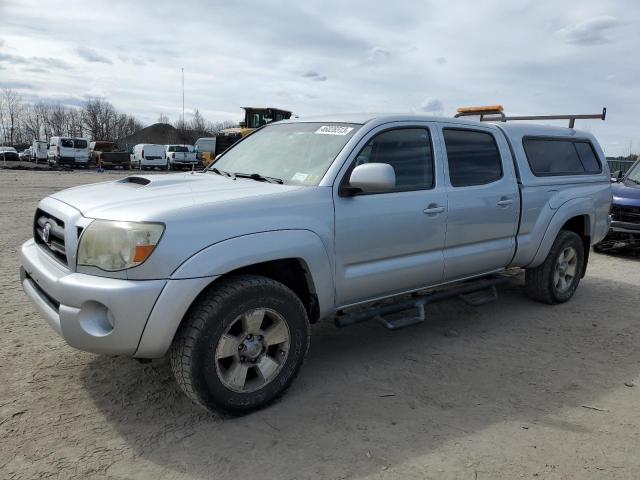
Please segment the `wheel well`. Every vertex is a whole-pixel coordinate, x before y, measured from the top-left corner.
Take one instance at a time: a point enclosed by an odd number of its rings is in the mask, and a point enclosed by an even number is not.
[[[319,318],[319,306],[314,284],[306,264],[303,260],[295,258],[288,258],[264,262],[243,267],[226,273],[214,281],[213,285],[222,278],[226,278],[233,275],[244,274],[255,274],[270,278],[281,283],[291,289],[300,299],[306,309],[310,323],[315,323]]]
[[[561,230],[571,231],[579,235],[582,240],[584,248],[584,261],[583,270],[581,274],[581,278],[585,276],[591,246],[590,229],[590,220],[588,215],[580,215],[570,219],[562,226]]]

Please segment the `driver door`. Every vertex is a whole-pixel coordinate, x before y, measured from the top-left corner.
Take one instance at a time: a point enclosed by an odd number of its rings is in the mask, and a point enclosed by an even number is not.
[[[334,188],[336,272],[336,303],[342,307],[443,282],[444,248],[447,205],[439,145],[433,141],[430,123],[402,123],[376,128],[360,142]],[[396,189],[380,193],[364,193],[348,196],[340,189],[340,185],[348,185],[349,176],[354,167],[363,163],[387,163],[393,167],[396,175]]]

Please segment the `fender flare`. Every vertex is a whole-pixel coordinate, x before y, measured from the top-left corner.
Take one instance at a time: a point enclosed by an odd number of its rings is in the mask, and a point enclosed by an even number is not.
[[[240,268],[267,261],[296,258],[302,261],[312,282],[317,298],[321,318],[333,312],[334,306],[334,290],[333,267],[323,243],[318,235],[308,230],[280,230],[256,233],[230,238],[204,248],[185,261],[174,271],[156,302],[143,331],[135,356],[141,358],[158,358],[166,353],[182,320],[196,298],[222,275]]]
[[[335,297],[333,267],[324,244],[319,236],[313,231],[301,229],[290,229],[254,233],[227,239],[204,248],[181,264],[171,275],[171,279],[182,279],[220,276],[240,268],[269,261],[295,258],[300,260],[309,277],[312,289],[317,296],[321,318],[333,311]]]
[[[592,230],[594,225],[593,218],[593,207],[592,200],[587,197],[580,197],[569,200],[558,207],[556,211],[548,225],[539,247],[533,259],[527,267],[528,268],[536,267],[543,263],[563,225],[572,218],[580,216],[586,216],[589,220],[587,227],[588,231],[583,232],[592,237]]]

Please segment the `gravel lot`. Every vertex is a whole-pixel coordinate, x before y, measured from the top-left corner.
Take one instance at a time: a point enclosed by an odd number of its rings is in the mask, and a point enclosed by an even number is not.
[[[253,479],[345,478],[416,479],[640,479],[640,262],[637,258],[593,254],[588,273],[571,303],[551,308],[525,299],[518,281],[502,290],[498,302],[473,308],[456,299],[429,307],[427,323],[392,333],[374,322],[337,331],[330,323],[314,326],[308,360],[294,385],[280,402],[265,410],[242,418],[218,418],[196,408],[177,390],[165,360],[142,364],[127,358],[99,356],[71,349],[51,330],[30,305],[18,282],[18,248],[30,235],[32,216],[39,199],[58,189],[118,177],[123,173],[0,171],[0,322],[0,479],[64,478]]]

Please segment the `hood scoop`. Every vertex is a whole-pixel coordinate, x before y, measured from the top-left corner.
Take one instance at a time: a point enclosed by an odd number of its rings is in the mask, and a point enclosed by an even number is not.
[[[134,184],[142,186],[148,185],[152,181],[149,179],[144,177],[136,176],[130,176],[122,179],[117,182],[119,183],[130,184]]]

